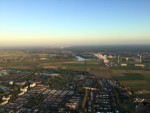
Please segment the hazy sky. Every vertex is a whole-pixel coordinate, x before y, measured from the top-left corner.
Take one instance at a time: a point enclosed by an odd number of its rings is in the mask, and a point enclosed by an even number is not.
[[[150,44],[150,0],[0,0],[0,46],[18,46],[22,45],[31,46],[31,45],[35,46],[39,45],[43,46],[58,45],[88,45],[121,44]]]

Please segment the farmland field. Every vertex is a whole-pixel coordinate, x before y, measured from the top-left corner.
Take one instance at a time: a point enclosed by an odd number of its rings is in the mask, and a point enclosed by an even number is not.
[[[78,67],[82,66],[80,67],[89,66],[100,66],[97,64],[91,64],[79,63],[65,63],[62,65],[67,66],[76,66],[74,67],[78,66],[76,67],[80,66]]]
[[[35,54],[38,56],[42,58],[48,58],[45,60],[26,61],[18,62],[14,62],[3,64],[0,65],[1,68],[11,68],[9,67],[18,68],[31,68],[35,67],[40,68],[57,68],[57,67],[74,70],[87,71],[95,75],[96,78],[104,78],[108,79],[112,78],[116,79],[124,86],[128,86],[133,88],[134,89],[140,89],[138,90],[146,89],[150,89],[150,69],[148,68],[143,68],[130,66],[124,67],[107,67],[98,63],[96,60],[91,61],[81,62],[75,61],[77,60],[73,58],[73,59],[55,58],[49,58],[48,54]],[[18,56],[27,55],[29,54],[24,52],[18,51],[0,51],[0,57]]]
[[[130,73],[124,73],[123,75],[119,76],[113,76],[113,78],[118,80],[119,82],[120,80],[121,85],[126,86],[128,86],[136,90],[145,90],[143,89],[148,90],[150,89],[150,75],[146,74],[146,76],[144,73],[138,74],[140,73],[132,73],[128,72]]]
[[[145,66],[145,68],[132,66],[124,66],[126,67],[122,66],[116,66],[118,67],[113,67],[110,69],[115,70],[139,70],[150,71],[150,68],[146,68]]]
[[[146,79],[143,75],[136,73],[125,73],[124,76],[118,76],[114,77],[115,79],[120,80],[142,80]]]
[[[0,57],[14,57],[18,56],[29,55],[27,53],[19,51],[0,51]]]

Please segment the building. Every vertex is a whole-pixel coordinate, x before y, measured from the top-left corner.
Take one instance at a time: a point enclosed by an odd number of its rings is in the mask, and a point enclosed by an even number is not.
[[[9,101],[11,97],[11,95],[7,95],[9,96],[3,96],[2,99],[4,101]]]
[[[36,86],[36,83],[31,83],[30,86],[30,88],[32,88]]]
[[[2,106],[8,103],[8,101],[2,101],[0,104],[0,106]]]

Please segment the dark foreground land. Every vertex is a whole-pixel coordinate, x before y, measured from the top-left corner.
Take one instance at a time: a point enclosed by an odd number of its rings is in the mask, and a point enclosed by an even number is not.
[[[97,113],[101,112],[118,113],[133,113],[135,110],[135,106],[141,101],[143,97],[140,99],[136,92],[132,88],[122,85],[117,79],[98,77],[93,74],[86,71],[79,71],[64,69],[50,69],[36,68],[34,69],[8,69],[4,70],[6,75],[1,77],[1,101],[0,112],[3,113],[59,113],[57,112],[64,113]],[[137,75],[137,79],[141,79],[142,76]],[[122,78],[123,80],[130,75],[127,75]],[[132,76],[129,78],[132,80]],[[149,98],[149,96],[146,97]],[[101,73],[104,74],[106,73]]]

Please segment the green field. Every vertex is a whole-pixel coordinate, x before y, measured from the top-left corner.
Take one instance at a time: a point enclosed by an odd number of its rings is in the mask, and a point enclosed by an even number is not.
[[[147,75],[146,77],[144,74],[134,73],[126,73],[122,76],[113,76],[113,78],[118,80],[121,81],[131,81],[142,80],[148,82],[150,82],[150,76]]]
[[[63,66],[69,66],[82,67],[95,66],[100,66],[97,64],[92,64],[80,63],[64,63]]]
[[[122,76],[113,76],[113,78],[118,80],[119,82],[120,80],[121,85],[126,86],[128,86],[136,90],[145,90],[143,89],[148,90],[150,89],[150,76],[148,75],[146,76],[142,74],[136,73],[126,73]]]
[[[150,68],[143,67],[145,68],[141,67],[129,66],[118,66],[116,67],[111,67],[112,70],[139,70],[150,71]]]
[[[124,67],[120,66],[116,67],[108,67],[98,64],[98,62],[96,60],[83,62],[77,62],[76,59],[72,58],[50,58],[48,54],[40,53],[42,54],[37,53],[36,55],[41,58],[46,58],[46,60],[39,60],[39,59],[32,61],[12,62],[1,64],[0,67],[1,69],[6,68],[20,68],[18,69],[36,68],[55,67],[59,67],[67,69],[76,70],[85,71],[85,70],[95,75],[96,78],[102,78],[104,77],[109,79],[112,78],[116,79],[124,86],[128,86],[134,88],[132,89],[140,90],[145,89],[149,90],[150,88],[150,68],[145,68],[130,66]],[[26,55],[29,54],[21,51],[0,51],[0,57],[3,57],[18,56]],[[60,85],[61,83],[63,81],[60,81]]]
[[[120,81],[123,80],[146,80],[147,78],[140,74],[136,73],[125,73],[124,76],[115,76],[114,78]]]
[[[18,56],[29,55],[27,53],[20,51],[0,51],[0,57],[6,57],[4,58],[9,57],[14,57]]]

